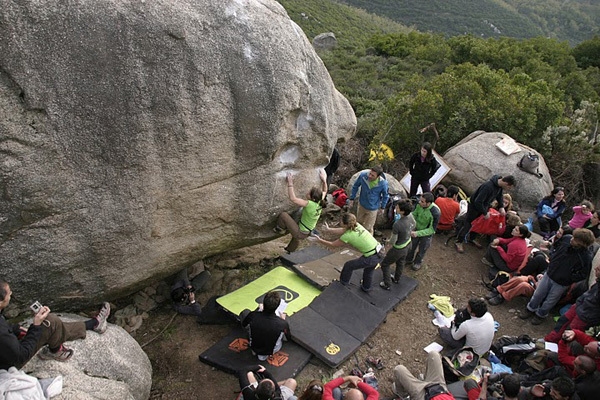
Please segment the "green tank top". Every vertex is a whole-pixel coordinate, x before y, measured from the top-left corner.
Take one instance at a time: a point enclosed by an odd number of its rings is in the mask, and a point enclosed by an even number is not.
[[[339,239],[344,242],[351,245],[363,254],[363,256],[368,257],[373,255],[376,253],[376,249],[379,243],[377,241],[364,227],[358,224],[355,230],[347,230]]]
[[[300,230],[305,233],[312,231],[315,227],[319,219],[321,214],[322,208],[319,203],[315,202],[311,200],[308,200],[308,204],[303,208],[299,226]]]

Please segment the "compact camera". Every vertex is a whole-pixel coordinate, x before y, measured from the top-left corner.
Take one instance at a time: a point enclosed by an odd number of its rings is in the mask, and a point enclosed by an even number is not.
[[[35,314],[39,313],[43,306],[42,305],[39,301],[35,301],[30,307],[30,308],[33,312]]]

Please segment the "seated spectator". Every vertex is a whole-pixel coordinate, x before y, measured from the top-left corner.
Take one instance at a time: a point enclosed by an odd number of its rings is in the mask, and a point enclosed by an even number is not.
[[[554,245],[547,271],[540,281],[531,299],[519,316],[522,320],[532,317],[532,325],[540,325],[548,315],[551,309],[555,306],[571,284],[588,278],[591,267],[592,255],[589,248],[594,241],[593,233],[586,229],[575,229],[572,235],[563,235]]]
[[[579,206],[574,206],[572,210],[573,210],[573,217],[569,220],[568,224],[572,229],[583,228],[592,217],[594,211],[594,207],[592,203],[587,200],[583,200]]]
[[[518,374],[508,374],[502,378],[501,384],[502,391],[505,395],[500,399],[505,400],[517,400],[521,390],[520,377]],[[473,379],[471,378],[464,381],[464,389],[467,394],[469,400],[485,399],[489,397],[487,396],[488,382],[488,374],[485,374],[482,380],[481,386]]]
[[[258,356],[259,360],[263,361],[280,350],[283,344],[284,339],[289,340],[291,339],[289,326],[284,314],[280,317],[275,313],[281,302],[279,293],[275,291],[270,291],[264,295],[263,304],[256,310],[251,312],[247,309],[240,314],[241,325],[249,331],[249,345],[253,353]]]
[[[526,225],[520,225],[513,228],[511,239],[498,238],[494,239],[490,244],[485,255],[482,259],[482,263],[490,267],[490,276],[495,275],[498,271],[502,271],[510,273],[516,272],[522,264],[527,254],[527,240],[531,235]]]
[[[540,274],[536,276],[531,275],[523,276],[514,276],[509,279],[508,282],[498,286],[489,293],[486,297],[490,305],[497,305],[501,304],[505,301],[510,301],[516,297],[523,296],[530,298],[533,294],[537,285],[538,281],[542,278],[543,274]]]
[[[584,354],[593,359],[596,365],[597,369],[600,369],[600,355],[598,351],[598,342],[592,337],[579,330],[565,330],[562,335],[562,339],[558,343],[558,360],[563,367],[572,375],[575,368],[574,362],[579,354],[574,354],[573,349],[579,347],[579,348],[583,347]],[[574,343],[579,344],[577,347],[573,346]]]
[[[323,400],[375,400],[379,399],[379,394],[376,389],[375,389],[368,384],[363,382],[362,378],[352,375],[337,378],[325,384],[323,388]],[[343,394],[339,387],[345,383],[349,383],[352,387]]]
[[[473,298],[469,300],[466,310],[465,320],[461,321],[455,317],[450,328],[444,327],[439,327],[439,333],[443,341],[452,349],[460,348],[465,346],[472,348],[474,352],[481,356],[490,350],[494,335],[494,320],[491,314],[488,312],[486,302],[481,298]]]
[[[186,267],[177,276],[171,288],[171,297],[175,311],[181,314],[188,315],[194,315],[199,316],[201,313],[201,307],[195,298],[195,291],[202,291],[204,287],[210,279],[211,275],[209,271],[203,271],[199,274],[190,282]]]
[[[297,384],[295,380],[290,378],[282,382],[277,382],[268,370],[261,365],[256,365],[238,372],[238,377],[240,386],[244,400],[287,400],[294,397],[294,392],[296,388]],[[256,379],[258,375],[259,380]]]
[[[454,229],[455,218],[460,214],[460,206],[458,201],[459,187],[452,185],[449,186],[445,197],[438,197],[435,199],[435,203],[440,210],[440,219],[437,226],[437,231],[450,231]]]
[[[298,398],[298,400],[322,400],[324,390],[322,382],[319,380],[313,380],[309,382],[309,383],[302,394]]]
[[[453,400],[454,396],[449,392],[445,381],[441,357],[440,353],[432,351],[428,353],[426,369],[423,379],[416,378],[404,365],[399,365],[394,368],[394,393],[402,390],[406,391],[410,396],[410,400]]]
[[[600,388],[600,371],[597,370],[597,365],[591,357],[585,355],[581,355],[576,358],[574,362],[574,380],[576,392],[581,400],[594,400],[598,399],[598,392]]]
[[[83,322],[62,322],[58,316],[50,313],[50,309],[46,306],[42,306],[34,316],[32,325],[26,330],[18,325],[11,325],[5,320],[4,315],[0,315],[0,358],[0,369],[8,370],[10,367],[21,368],[41,349],[38,357],[44,360],[67,361],[72,357],[74,350],[68,348],[62,343],[77,339],[85,339],[87,330],[93,330],[101,335],[107,328],[107,319],[110,314],[110,304],[105,302],[96,317]],[[9,305],[12,293],[10,286],[6,281],[0,279],[0,313]]]
[[[570,307],[566,313],[559,318],[553,331],[545,336],[545,341],[558,343],[562,336],[563,332],[567,329],[574,329],[584,331],[590,327],[600,325],[600,295],[599,291],[600,269],[600,263],[593,269],[597,280],[587,291],[577,298],[576,302]]]
[[[563,376],[560,376],[549,382],[534,385],[529,389],[530,397],[557,400],[579,400],[575,390],[575,384],[571,378]]]
[[[589,230],[593,233],[595,238],[599,238],[600,236],[600,216],[598,211],[594,211],[594,213],[592,213],[592,217],[587,222],[584,227]]]
[[[552,233],[557,231],[562,226],[561,217],[566,207],[566,204],[564,200],[565,192],[563,187],[556,187],[551,192],[551,194],[543,198],[537,205],[536,214],[541,232],[545,240],[546,239],[554,234]]]

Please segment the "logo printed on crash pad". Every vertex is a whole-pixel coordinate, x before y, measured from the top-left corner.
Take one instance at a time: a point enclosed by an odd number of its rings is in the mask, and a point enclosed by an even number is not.
[[[282,366],[288,361],[289,357],[290,356],[286,353],[281,351],[278,351],[278,352],[272,355],[267,358],[267,362],[271,365],[278,367]]]
[[[248,339],[244,338],[236,338],[229,344],[228,348],[233,351],[237,353],[239,353],[248,349],[249,347],[249,343]]]
[[[299,297],[299,294],[285,286],[281,285],[270,290],[270,291],[274,291],[279,293],[281,299],[285,301],[285,302],[289,304],[292,301]],[[262,294],[262,295],[255,299],[256,303],[263,303],[264,297],[266,293]]]
[[[333,355],[337,354],[341,350],[340,347],[332,342],[327,347],[326,345],[325,350],[328,354]]]

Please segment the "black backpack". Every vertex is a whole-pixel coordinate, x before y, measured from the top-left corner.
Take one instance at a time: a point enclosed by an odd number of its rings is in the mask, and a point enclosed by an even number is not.
[[[539,172],[539,168],[540,160],[539,155],[530,152],[524,155],[517,164],[520,169],[524,171],[532,174],[538,177],[538,178],[542,178],[544,176]]]

